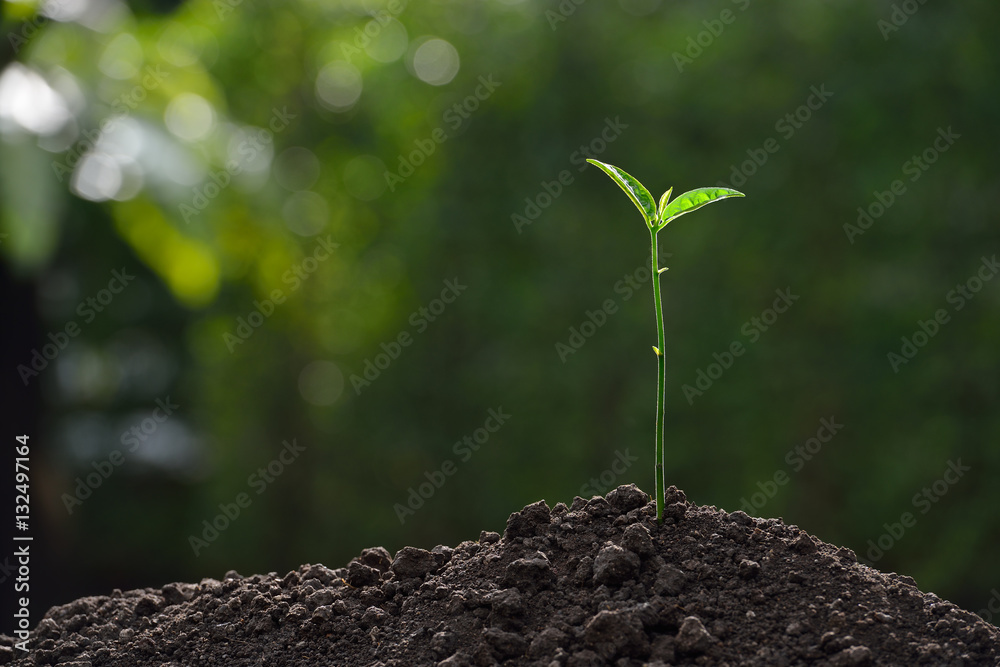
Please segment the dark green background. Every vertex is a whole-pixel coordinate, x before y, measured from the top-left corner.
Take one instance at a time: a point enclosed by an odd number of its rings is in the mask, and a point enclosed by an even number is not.
[[[742,2],[413,2],[395,13],[408,38],[407,53],[389,63],[346,49],[382,5],[353,2],[200,2],[171,7],[136,3],[100,31],[72,22],[33,23],[27,6],[4,3],[4,34],[31,35],[2,53],[54,82],[73,80],[80,95],[72,110],[78,132],[98,129],[152,66],[169,74],[127,113],[141,134],[126,136],[144,186],[103,203],[77,196],[55,173],[84,135],[63,134],[63,146],[7,123],[0,143],[1,251],[9,284],[4,371],[15,394],[4,423],[33,435],[33,519],[44,557],[36,620],[48,604],[129,587],[295,568],[306,561],[341,566],[366,546],[451,545],[503,527],[508,514],[537,499],[568,502],[603,479],[653,490],[655,331],[649,281],[628,301],[624,278],[648,265],[648,235],[634,206],[600,170],[577,167],[610,121],[621,128],[596,158],[621,166],[658,194],[731,181],[734,167],[750,174],[739,188],[748,195],[681,218],[661,233],[667,369],[666,476],[694,501],[734,511],[778,473],[789,475],[757,513],[781,518],[862,556],[907,511],[917,519],[875,565],[913,576],[920,586],[975,611],[985,608],[996,586],[1000,460],[998,401],[1000,281],[989,281],[958,311],[947,295],[998,251],[998,7],[989,3]],[[221,171],[236,128],[268,126],[278,108],[296,116],[272,136],[275,159],[249,184],[240,177],[187,222],[181,209]],[[95,294],[124,266],[137,277],[26,389],[16,371]],[[167,396],[180,407],[71,515],[61,499],[84,476]],[[310,150],[321,168],[311,190],[325,200],[326,212],[288,210],[280,157],[291,146]],[[319,104],[315,80],[324,66],[347,57],[364,82],[359,100],[343,112]],[[447,40],[458,52],[461,67],[450,83],[432,86],[411,73],[412,52],[426,36]],[[164,110],[181,93],[196,93],[213,107],[214,127],[200,139],[183,141],[165,127]],[[197,558],[188,540],[242,492],[253,501]],[[222,338],[277,288],[287,299],[231,354]],[[910,361],[893,369],[887,358],[940,308],[950,317]],[[683,388],[737,340],[746,348],[703,395],[686,400]],[[615,311],[564,364],[555,348],[609,298]],[[293,439],[305,449],[259,496],[248,478]],[[295,290],[281,276],[327,236],[340,247]],[[402,524],[394,509],[450,459],[454,473]],[[445,137],[405,181],[387,187],[378,160],[390,170],[436,133]],[[412,339],[360,394],[350,380],[404,331]],[[744,327],[787,288],[800,298],[753,342]],[[468,286],[423,332],[410,315],[439,296],[447,279]],[[502,406],[510,419],[468,458],[452,448]],[[817,434],[824,417],[844,425],[799,471],[785,457]],[[970,468],[925,514],[913,499],[958,461]],[[844,231],[897,179],[904,192],[859,236]],[[332,363],[314,385],[337,400],[314,406],[299,389],[303,370],[316,361]],[[949,129],[959,136],[924,172],[903,166]],[[481,77],[500,84],[459,124],[445,112],[481,87]],[[178,154],[201,176],[186,186],[169,181]],[[528,209],[526,197],[546,206],[519,233],[511,217]],[[317,237],[293,232],[302,215],[322,226]],[[549,202],[542,194],[564,171],[560,194]]]

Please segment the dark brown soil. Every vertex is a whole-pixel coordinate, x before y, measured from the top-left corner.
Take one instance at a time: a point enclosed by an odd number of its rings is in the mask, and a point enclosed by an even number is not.
[[[0,638],[0,663],[117,667],[149,664],[153,667],[323,665],[379,667],[497,665],[552,667],[699,665],[900,665],[1000,665],[1000,631],[975,615],[918,588],[910,577],[885,574],[858,563],[854,552],[820,542],[795,526],[687,503],[682,491],[668,488],[665,524],[656,526],[653,502],[633,484],[591,499],[576,498],[570,507],[537,502],[510,516],[504,536],[484,531],[478,541],[426,551],[407,546],[393,557],[382,547],[366,549],[346,567],[332,570],[322,565],[305,565],[283,576],[226,574],[224,578],[87,598],[50,609],[29,638],[30,653],[13,652],[11,637]]]

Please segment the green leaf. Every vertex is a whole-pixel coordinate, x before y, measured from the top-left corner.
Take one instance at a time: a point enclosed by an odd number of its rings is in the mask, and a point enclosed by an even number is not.
[[[629,174],[615,166],[592,159],[587,159],[588,162],[602,169],[625,191],[643,215],[647,225],[651,227],[656,218],[656,207],[653,197],[641,183]]]
[[[663,212],[669,202],[672,191],[672,186],[661,196],[657,209],[657,213],[656,220],[658,221],[662,219]]]
[[[660,215],[657,229],[661,229],[674,219],[680,216],[698,209],[710,203],[732,197],[745,197],[743,193],[732,189],[715,187],[717,188],[699,188],[680,195],[667,206]]]

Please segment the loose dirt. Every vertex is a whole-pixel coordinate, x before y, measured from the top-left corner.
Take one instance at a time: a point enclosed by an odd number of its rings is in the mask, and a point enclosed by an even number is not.
[[[14,649],[12,637],[0,637],[0,664],[86,667],[307,666],[381,667],[502,665],[549,667],[704,665],[723,666],[1000,665],[1000,631],[975,615],[918,588],[910,577],[883,573],[859,563],[853,551],[823,543],[795,526],[691,504],[675,486],[666,491],[665,522],[658,527],[650,497],[632,484],[588,500],[577,497],[570,506],[537,502],[510,516],[504,535],[483,531],[478,540],[426,550],[406,546],[393,557],[382,547],[366,549],[342,569],[307,564],[280,577],[275,573],[245,577],[231,571],[223,577],[82,599],[50,609],[30,635],[28,654]]]

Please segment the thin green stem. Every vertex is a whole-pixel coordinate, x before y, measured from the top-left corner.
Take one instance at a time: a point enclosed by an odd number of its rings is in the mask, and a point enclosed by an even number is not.
[[[665,396],[665,384],[664,329],[660,290],[657,239],[656,230],[650,228],[652,253],[652,277],[658,338],[657,353],[657,398],[655,436],[655,478],[657,522],[662,524],[664,495],[664,462],[663,451]]]

